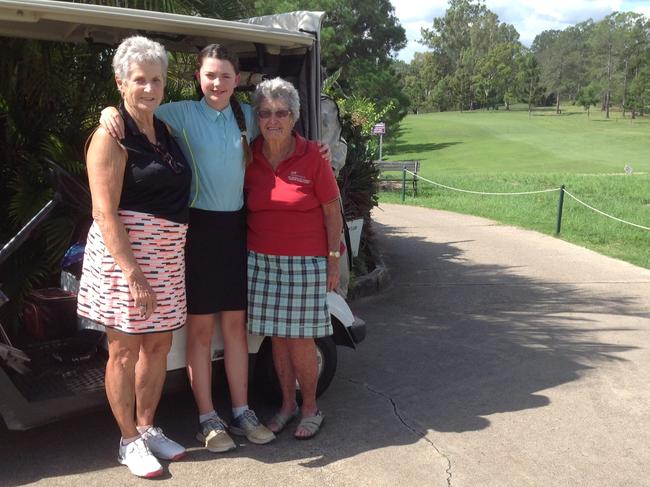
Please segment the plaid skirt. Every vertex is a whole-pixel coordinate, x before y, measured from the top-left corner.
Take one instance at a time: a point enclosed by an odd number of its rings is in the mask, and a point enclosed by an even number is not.
[[[252,251],[248,251],[248,329],[250,334],[291,338],[314,338],[328,336],[333,333],[326,296],[327,268],[327,261],[326,257],[306,256],[281,256],[262,254]]]
[[[135,334],[172,331],[183,326],[186,320],[186,303],[184,249],[187,226],[148,214],[133,211],[119,210],[119,217],[127,231],[133,253],[136,260],[156,295],[157,308],[146,321],[137,309],[122,271],[108,251],[97,223],[93,223],[88,234],[78,297],[78,315],[126,333]]]

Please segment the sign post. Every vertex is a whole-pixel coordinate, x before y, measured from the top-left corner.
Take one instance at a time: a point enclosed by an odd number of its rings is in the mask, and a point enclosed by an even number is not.
[[[379,153],[379,160],[382,160],[383,135],[385,132],[386,127],[384,122],[380,122],[373,126],[372,133],[375,134],[379,134],[380,138]]]

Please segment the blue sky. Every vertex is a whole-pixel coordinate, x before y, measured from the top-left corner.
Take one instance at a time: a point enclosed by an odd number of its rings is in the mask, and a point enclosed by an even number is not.
[[[486,0],[485,5],[498,15],[501,21],[513,24],[519,33],[521,42],[528,47],[538,33],[549,29],[562,29],[579,22],[589,19],[598,20],[615,11],[634,11],[650,17],[650,0]],[[407,47],[398,53],[398,59],[410,62],[415,52],[426,51],[425,47],[416,42],[420,37],[420,27],[431,28],[433,18],[444,15],[448,3],[447,0],[421,0],[417,3],[413,0],[391,0],[401,24],[405,29],[409,42]]]

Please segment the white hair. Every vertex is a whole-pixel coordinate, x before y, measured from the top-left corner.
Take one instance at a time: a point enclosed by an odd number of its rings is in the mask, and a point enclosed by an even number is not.
[[[300,112],[300,101],[298,92],[293,84],[279,77],[264,81],[257,86],[252,98],[252,106],[254,111],[258,112],[264,100],[274,100],[278,99],[283,100],[286,104],[293,117],[294,121],[298,120]]]
[[[128,77],[132,63],[159,63],[162,69],[164,79],[166,80],[168,64],[168,57],[165,48],[159,43],[142,36],[133,36],[123,40],[116,50],[112,62],[113,71],[117,77],[123,80]]]

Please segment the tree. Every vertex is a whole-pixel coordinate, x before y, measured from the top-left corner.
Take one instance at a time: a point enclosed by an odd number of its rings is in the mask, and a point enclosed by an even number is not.
[[[512,25],[500,22],[497,15],[485,7],[481,0],[451,0],[444,16],[433,19],[433,27],[429,29],[422,29],[422,43],[432,49],[434,54],[444,61],[440,63],[448,68],[440,74],[439,79],[447,78],[446,85],[452,88],[455,100],[460,110],[474,108],[477,103],[485,107],[492,106],[503,101],[507,86],[514,78],[514,58],[513,53],[519,49],[519,35]]]
[[[408,98],[401,88],[399,79],[392,64],[387,64],[380,67],[374,61],[360,59],[349,65],[347,74],[349,78],[346,84],[339,79],[341,87],[341,93],[350,96],[357,94],[362,94],[374,102],[379,107],[392,107],[385,114],[384,121],[387,125],[389,132],[386,133],[388,137],[396,131],[399,125],[399,121],[406,115],[408,107]]]
[[[477,67],[477,73],[473,79],[478,89],[483,93],[485,107],[494,106],[498,103],[503,101],[506,105],[506,109],[509,109],[509,100],[504,99],[504,95],[513,82],[516,68],[515,64],[515,60],[518,49],[518,45],[507,43],[501,43],[494,46],[486,55],[479,59]]]
[[[650,76],[648,72],[648,67],[646,67],[637,74],[631,83],[627,100],[626,101],[626,106],[631,112],[632,119],[635,119],[637,114],[643,115],[645,110],[646,105],[650,100]]]
[[[541,80],[546,89],[546,94],[554,94],[556,98],[556,113],[560,114],[560,95],[562,88],[566,51],[560,47],[562,43],[560,39],[561,31],[557,30],[549,30],[543,32],[536,37],[532,45],[532,49],[536,53],[541,69]]]
[[[562,94],[577,93],[581,82],[581,63],[584,58],[585,30],[584,25],[576,25],[563,31],[555,30],[544,31],[535,38],[531,47],[540,65],[540,80],[547,93],[555,96],[556,106],[556,113],[560,114],[560,102]]]
[[[588,118],[590,118],[590,107],[595,106],[598,102],[599,98],[593,85],[589,85],[581,90],[580,94],[577,99],[577,103],[584,108],[587,112]]]
[[[422,43],[434,51],[449,58],[452,72],[458,67],[463,52],[472,46],[470,32],[473,26],[489,11],[481,1],[459,0],[450,0],[448,8],[443,17],[434,18],[432,29],[421,29]]]
[[[449,81],[457,106],[458,110],[462,112],[466,107],[470,110],[474,109],[474,104],[476,97],[475,86],[472,81],[474,71],[475,61],[473,58],[471,50],[466,50],[461,53],[460,61],[456,70],[453,74],[449,76]]]
[[[444,64],[445,58],[433,52],[426,52],[422,53],[416,53],[410,65],[400,61],[395,65],[401,67],[398,71],[398,75],[402,81],[404,93],[409,97],[410,108],[416,113],[420,110],[429,110],[433,109],[442,110],[448,108],[448,102],[446,103],[436,95],[436,89],[441,80],[443,79],[447,70]],[[440,108],[444,106],[447,108]]]
[[[386,105],[392,102],[393,108],[386,116],[386,122],[395,127],[406,112],[408,99],[402,92],[399,79],[392,65],[395,53],[406,46],[406,35],[395,14],[395,10],[389,0],[378,0],[371,2],[360,0],[345,1],[341,0],[254,0],[251,15],[260,15],[297,10],[319,10],[327,12],[321,32],[321,60],[328,76],[340,69],[343,71],[337,82],[342,92],[349,96],[355,93],[361,93],[377,103]]]
[[[625,117],[628,105],[627,100],[630,77],[634,78],[637,76],[640,66],[647,64],[648,60],[648,47],[650,43],[648,28],[648,23],[644,16],[637,14],[627,13],[623,35],[621,53],[619,69],[623,72],[623,78],[622,97],[621,104],[623,108],[623,117]]]
[[[451,79],[447,76],[441,78],[435,86],[431,94],[430,99],[431,107],[436,110],[441,111],[446,111],[454,108],[455,95]]]
[[[612,78],[618,64],[618,59],[623,49],[619,22],[620,18],[617,18],[617,14],[612,14],[596,24],[593,35],[590,40],[594,54],[596,64],[600,66],[600,70],[604,75],[605,79],[604,102],[603,101],[606,117],[609,118],[610,114],[612,83]]]
[[[516,79],[516,89],[521,98],[528,104],[528,115],[531,119],[532,109],[541,90],[540,84],[540,68],[536,58],[532,52],[527,52],[519,56]]]

